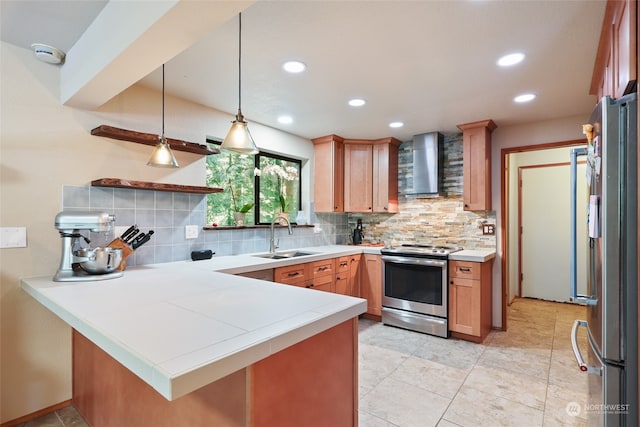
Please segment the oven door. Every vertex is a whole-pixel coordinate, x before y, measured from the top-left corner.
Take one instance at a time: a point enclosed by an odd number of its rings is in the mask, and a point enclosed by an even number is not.
[[[394,256],[383,256],[383,293],[382,306],[415,312],[439,317],[446,318],[448,305],[447,296],[447,261],[440,259]]]

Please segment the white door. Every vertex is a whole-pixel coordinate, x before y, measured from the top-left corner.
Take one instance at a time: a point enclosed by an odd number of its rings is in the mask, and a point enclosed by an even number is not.
[[[554,301],[569,302],[570,284],[570,165],[561,164],[522,168],[521,199],[521,262],[522,296]],[[578,164],[577,226],[578,246],[577,264],[578,276],[578,293],[586,293],[586,238],[581,240],[580,236],[586,236],[586,212],[587,190],[585,180],[585,164]]]

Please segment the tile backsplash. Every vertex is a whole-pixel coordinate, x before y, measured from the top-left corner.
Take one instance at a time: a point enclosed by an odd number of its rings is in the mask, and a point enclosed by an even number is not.
[[[202,230],[206,216],[206,195],[146,190],[137,190],[84,186],[74,186],[64,185],[63,190],[62,210],[87,210],[108,212],[116,215],[116,227],[120,230],[136,223],[142,232],[155,231],[151,240],[136,250],[127,260],[127,266],[187,260],[193,250],[210,249],[220,256],[269,251],[270,232],[269,228],[221,229],[206,231]],[[347,214],[312,214],[312,222],[316,227],[296,227],[292,236],[284,229],[278,227],[274,233],[281,249],[291,249],[301,247],[347,243],[349,234],[347,222]],[[107,245],[114,237],[115,233],[91,233],[92,247]],[[185,239],[185,225],[198,225],[198,239]]]

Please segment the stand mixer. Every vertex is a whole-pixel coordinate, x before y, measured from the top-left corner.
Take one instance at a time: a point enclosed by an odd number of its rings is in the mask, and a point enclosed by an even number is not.
[[[89,238],[84,236],[80,231],[99,232],[108,232],[114,229],[116,216],[102,212],[76,211],[64,211],[57,214],[55,220],[55,227],[59,232],[62,239],[62,249],[60,265],[53,279],[55,281],[87,281],[111,279],[123,276],[123,271],[115,271],[122,259],[122,250],[111,248],[82,248],[81,239],[90,244]]]

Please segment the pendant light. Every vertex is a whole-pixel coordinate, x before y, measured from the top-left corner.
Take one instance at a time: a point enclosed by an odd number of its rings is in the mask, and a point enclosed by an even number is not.
[[[178,168],[179,166],[177,161],[164,135],[165,129],[165,125],[164,121],[165,115],[165,76],[164,69],[165,65],[163,63],[162,68],[162,133],[159,137],[159,141],[154,150],[147,164],[149,166],[171,168]]]
[[[238,112],[236,116],[236,120],[233,121],[231,128],[221,144],[221,149],[232,151],[242,154],[249,155],[253,155],[258,153],[258,150],[250,133],[241,111],[241,39],[242,26],[241,21],[241,12],[239,15],[239,41],[238,80],[238,95],[239,101]]]

